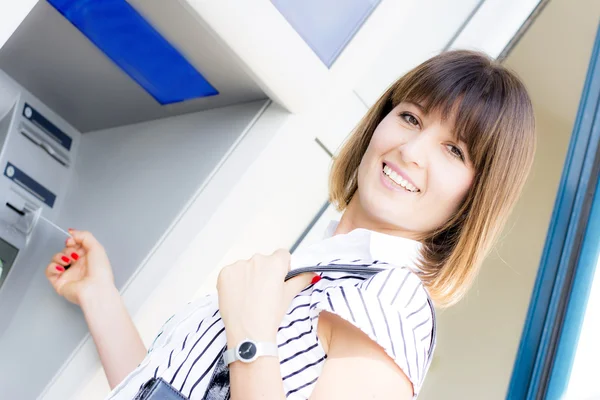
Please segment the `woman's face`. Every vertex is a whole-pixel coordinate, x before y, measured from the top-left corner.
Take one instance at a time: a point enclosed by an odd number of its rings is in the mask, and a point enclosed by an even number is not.
[[[464,142],[458,141],[452,131],[453,123],[452,119],[442,122],[440,115],[436,113],[426,115],[419,105],[411,103],[400,103],[378,125],[360,164],[358,172],[358,189],[349,206],[349,210],[353,209],[354,218],[362,219],[361,224],[380,231],[410,238],[427,231],[440,227],[456,212],[464,199],[473,181],[474,171]]]

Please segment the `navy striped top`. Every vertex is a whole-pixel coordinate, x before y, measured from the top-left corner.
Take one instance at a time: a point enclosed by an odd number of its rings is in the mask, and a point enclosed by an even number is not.
[[[380,345],[402,370],[412,383],[416,398],[420,390],[429,365],[435,344],[435,316],[429,297],[415,269],[415,263],[420,246],[417,242],[361,229],[357,229],[345,235],[337,235],[296,251],[292,256],[292,268],[320,264],[352,264],[366,267],[375,266],[384,270],[367,279],[343,272],[325,272],[318,283],[307,287],[294,298],[278,330],[277,341],[284,388],[288,399],[308,399],[321,372],[327,357],[317,335],[318,315],[322,310],[336,314],[360,329]],[[142,363],[114,389],[108,399],[132,399],[142,384],[152,377],[161,376],[190,399],[202,399],[206,390],[222,349],[226,344],[224,325],[218,310],[217,294],[212,294],[189,304],[165,323]]]

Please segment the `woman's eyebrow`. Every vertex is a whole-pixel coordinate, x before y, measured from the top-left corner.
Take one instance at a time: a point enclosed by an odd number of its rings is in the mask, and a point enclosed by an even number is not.
[[[458,132],[457,133],[456,127],[452,127],[451,131],[451,135],[457,140],[466,146],[468,146],[467,139],[465,136]]]
[[[406,104],[409,104],[419,109],[420,112],[426,116],[428,113],[425,107],[422,105],[416,102],[412,101],[405,101]]]

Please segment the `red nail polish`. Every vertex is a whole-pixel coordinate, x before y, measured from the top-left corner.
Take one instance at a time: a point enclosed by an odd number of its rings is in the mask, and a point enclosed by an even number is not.
[[[68,257],[64,256],[61,257],[62,261],[67,262],[69,262],[70,261]]]
[[[317,275],[311,280],[311,284],[315,284],[321,280],[321,276]]]
[[[79,256],[77,253],[72,253],[71,256],[73,259],[74,260],[78,260]]]
[[[56,266],[56,270],[58,270],[60,272],[64,272],[65,270],[66,269],[62,266],[58,265]]]

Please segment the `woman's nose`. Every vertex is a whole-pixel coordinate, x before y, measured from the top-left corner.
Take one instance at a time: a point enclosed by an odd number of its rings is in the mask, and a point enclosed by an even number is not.
[[[428,134],[421,132],[420,133],[412,135],[399,147],[402,160],[407,164],[413,164],[419,167],[425,167],[427,164],[428,155],[430,154],[432,141]]]

